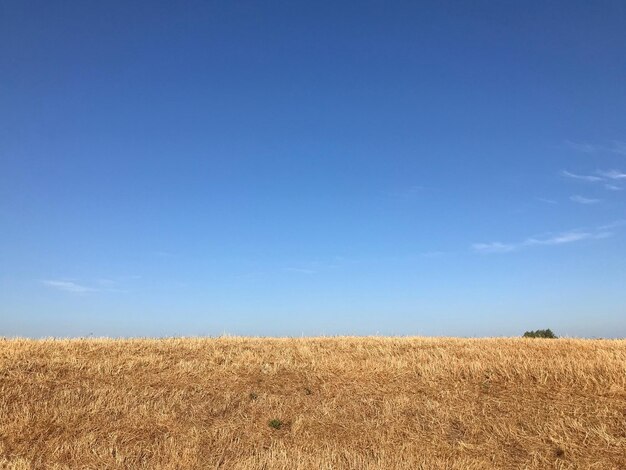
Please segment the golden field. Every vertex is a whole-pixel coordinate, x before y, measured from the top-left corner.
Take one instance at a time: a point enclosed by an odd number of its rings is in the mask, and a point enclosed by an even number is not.
[[[15,469],[405,469],[561,468],[626,469],[626,340],[528,339],[490,339],[347,337],[290,339],[226,338],[113,340],[109,339],[46,340],[0,339],[0,468]]]

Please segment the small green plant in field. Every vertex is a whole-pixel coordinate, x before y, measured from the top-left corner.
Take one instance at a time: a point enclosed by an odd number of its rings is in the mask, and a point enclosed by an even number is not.
[[[546,329],[544,330],[526,331],[523,335],[524,338],[557,338],[557,336],[553,333],[551,329]]]
[[[277,419],[273,419],[268,422],[268,425],[274,429],[279,429],[282,427],[283,423],[281,420]]]

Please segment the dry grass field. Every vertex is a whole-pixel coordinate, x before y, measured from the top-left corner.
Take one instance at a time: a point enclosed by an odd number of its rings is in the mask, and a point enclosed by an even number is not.
[[[386,469],[571,468],[626,469],[626,340],[397,338],[344,338],[268,339],[235,338],[138,340],[0,340],[0,468],[17,469],[218,469]]]

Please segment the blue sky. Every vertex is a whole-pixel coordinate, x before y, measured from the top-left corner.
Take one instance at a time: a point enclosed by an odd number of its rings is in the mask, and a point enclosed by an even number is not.
[[[626,3],[621,2],[64,2],[4,1],[0,6],[0,336],[95,336],[392,334],[405,335],[518,335],[529,329],[549,327],[566,336],[626,337]]]

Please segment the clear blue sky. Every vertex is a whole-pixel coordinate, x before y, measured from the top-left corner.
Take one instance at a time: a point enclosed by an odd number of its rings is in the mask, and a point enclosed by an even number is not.
[[[0,335],[46,336],[105,335],[312,335],[323,334],[518,335],[529,329],[549,327],[562,335],[626,337],[626,5],[624,1],[500,2],[138,2],[88,1],[62,2],[9,0],[0,3]]]

